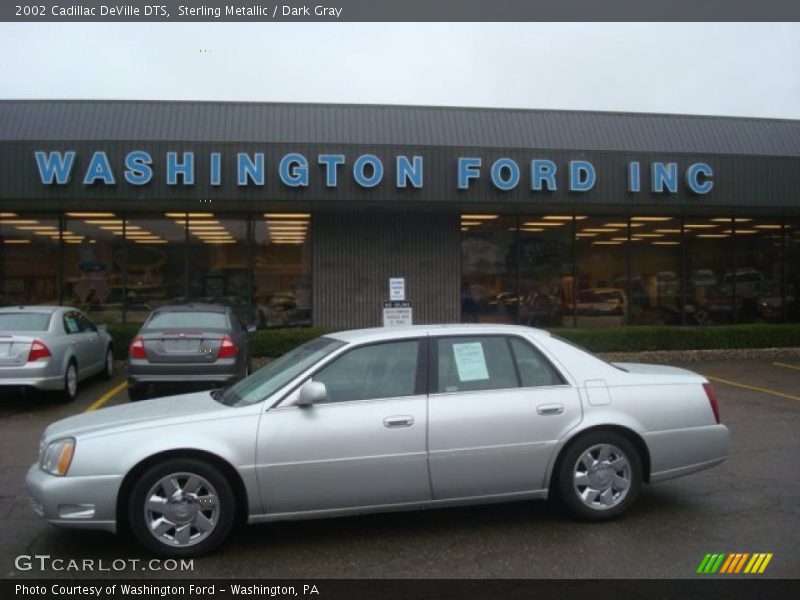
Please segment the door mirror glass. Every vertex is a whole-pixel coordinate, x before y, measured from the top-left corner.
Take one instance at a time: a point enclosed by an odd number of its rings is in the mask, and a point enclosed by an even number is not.
[[[327,401],[327,390],[324,383],[316,381],[307,381],[301,388],[294,404],[297,406],[307,407],[317,403],[321,403]]]

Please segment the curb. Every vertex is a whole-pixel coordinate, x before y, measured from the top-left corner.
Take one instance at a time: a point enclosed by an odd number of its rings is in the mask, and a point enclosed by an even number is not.
[[[793,347],[789,348],[721,349],[689,350],[652,351],[634,352],[618,352],[596,353],[601,358],[610,362],[636,362],[663,363],[713,361],[730,360],[749,360],[770,362],[775,361],[800,360],[800,348]]]

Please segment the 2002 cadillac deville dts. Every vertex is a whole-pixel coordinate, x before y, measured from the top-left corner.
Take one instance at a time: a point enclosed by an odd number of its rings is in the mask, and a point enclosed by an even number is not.
[[[53,524],[117,531],[124,524],[148,549],[165,556],[191,556],[210,551],[225,539],[235,523],[306,518],[557,496],[578,517],[595,520],[617,517],[633,504],[642,485],[688,474],[723,462],[729,451],[729,430],[720,423],[715,393],[704,377],[684,369],[636,364],[609,364],[546,332],[517,326],[449,325],[347,331],[318,338],[281,357],[230,388],[159,399],[77,415],[49,425],[42,439],[39,460],[26,475],[34,510]]]

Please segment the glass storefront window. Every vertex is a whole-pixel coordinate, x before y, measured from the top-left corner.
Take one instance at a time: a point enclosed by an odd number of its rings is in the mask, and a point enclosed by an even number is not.
[[[126,323],[141,324],[155,307],[166,304],[185,302],[187,298],[187,236],[185,212],[148,215],[128,215],[125,226],[125,243],[124,256],[126,291]]]
[[[733,222],[730,217],[686,217],[684,221],[684,240],[686,259],[686,308],[687,324],[728,324],[734,322],[733,291],[733,238],[732,234]]]
[[[735,284],[736,310],[737,323],[767,322],[778,323],[783,321],[784,305],[781,261],[783,237],[781,219],[736,217],[735,226],[735,247],[736,267],[735,272],[727,273],[723,278],[723,286]]]
[[[632,324],[654,325],[659,324],[679,325],[683,323],[681,232],[681,218],[665,216],[661,217],[633,216],[630,221],[631,277],[630,283],[632,299],[630,318]]]
[[[230,305],[243,323],[252,325],[257,322],[253,305],[250,301],[250,267],[249,260],[250,246],[247,233],[247,216],[234,216],[205,213],[201,216],[191,212],[185,224],[188,234],[188,248],[190,259],[188,265],[188,301]]]
[[[463,214],[461,218],[462,287],[461,292],[461,317],[463,322],[517,323],[519,309],[518,279],[517,217],[503,217],[493,214]]]
[[[785,287],[786,309],[785,313],[787,322],[800,322],[800,220],[790,220],[785,222],[783,231],[784,243],[784,257]]]
[[[253,220],[253,279],[254,321],[260,328],[311,326],[311,215],[307,213],[269,212]]]
[[[568,310],[574,310],[576,327],[608,327],[625,325],[631,313],[640,314],[645,297],[644,287],[637,282],[628,285],[627,245],[640,243],[640,239],[631,243],[628,238],[628,221],[622,217],[592,217],[576,222],[575,235],[575,251],[578,276],[574,301],[570,299]]]
[[[573,257],[572,253],[573,215],[554,215],[520,216],[517,241],[519,257],[519,306],[518,323],[538,327],[572,326],[572,313],[569,309],[574,291]],[[586,216],[576,216],[574,221],[579,224],[586,220]]]
[[[58,285],[60,274],[59,215],[30,214],[26,213],[0,212],[0,306],[37,304],[42,305],[58,305],[60,301]]]
[[[107,324],[123,322],[124,292],[123,268],[124,262],[123,218],[114,212],[68,212],[65,216],[63,238],[63,303],[80,308],[96,323]]]

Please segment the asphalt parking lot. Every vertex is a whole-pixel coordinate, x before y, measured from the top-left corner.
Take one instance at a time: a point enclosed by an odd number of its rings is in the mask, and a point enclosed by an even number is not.
[[[334,578],[349,577],[378,578],[692,578],[705,553],[766,552],[775,554],[764,574],[755,577],[800,577],[797,541],[800,537],[800,470],[800,364],[745,361],[693,363],[688,367],[714,379],[723,421],[732,430],[733,454],[723,466],[683,478],[644,488],[637,505],[623,519],[594,525],[572,521],[545,501],[252,526],[240,530],[214,555],[194,560],[192,577]],[[132,541],[105,533],[63,530],[43,523],[31,512],[24,490],[24,474],[35,459],[41,433],[48,422],[101,405],[111,406],[128,402],[122,377],[109,381],[94,380],[83,385],[76,401],[68,405],[33,397],[5,394],[0,397],[0,563],[3,577],[151,577],[184,576],[188,573],[130,570],[83,573],[15,569],[16,556],[42,554],[65,559],[150,559]]]

